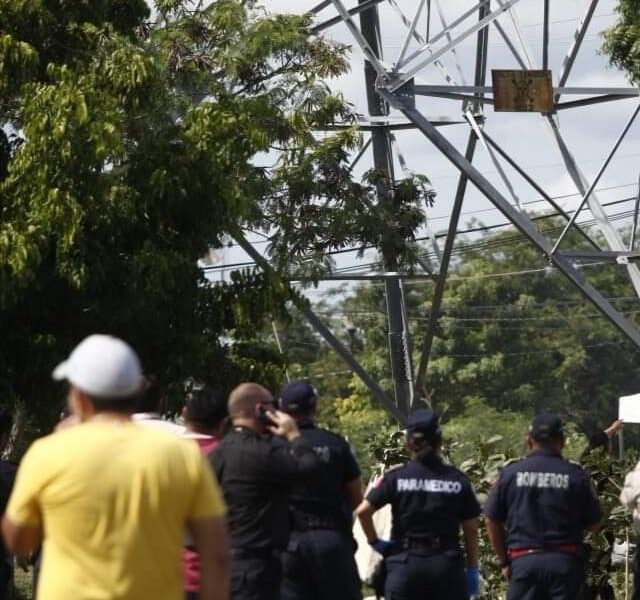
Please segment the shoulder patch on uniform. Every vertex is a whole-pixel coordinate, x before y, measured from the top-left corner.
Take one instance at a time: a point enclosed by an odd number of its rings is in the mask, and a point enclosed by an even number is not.
[[[511,458],[506,460],[503,464],[502,468],[510,466],[518,463],[522,461],[524,459],[521,457],[517,458]]]
[[[397,464],[391,465],[386,469],[385,474],[396,470],[405,466],[407,465],[400,463]]]

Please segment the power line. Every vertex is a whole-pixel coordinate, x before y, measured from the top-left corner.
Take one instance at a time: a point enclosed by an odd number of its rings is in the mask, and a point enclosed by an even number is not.
[[[637,182],[632,182],[628,183],[596,188],[596,193],[637,186]],[[461,217],[466,217],[479,214],[499,211],[495,206],[482,209],[478,209],[461,213]],[[252,245],[264,244],[271,243],[268,235],[257,231],[251,230],[251,232],[266,239],[252,241]],[[562,200],[582,195],[578,192],[564,194],[551,197],[552,200]],[[531,200],[522,202],[522,205],[530,206],[535,204],[548,203],[545,198]],[[431,217],[427,215],[428,222],[448,219],[450,215],[440,215]],[[228,248],[239,247],[236,243],[232,242],[224,243],[224,248]],[[352,248],[334,252],[354,252],[359,250],[359,248]],[[219,268],[224,268],[224,266],[216,266]],[[611,204],[603,204],[606,206]]]
[[[528,171],[550,168],[564,165],[564,163],[558,162],[536,165],[522,166]],[[640,154],[640,153],[635,153],[631,154],[619,154],[614,157],[612,161],[628,158],[637,158]],[[433,177],[429,177],[430,181],[434,181],[444,179],[451,179],[458,178],[459,174],[453,174],[449,175],[445,175]],[[599,163],[606,157],[593,157],[595,158],[581,160],[582,164],[591,163]],[[493,169],[488,171],[483,171],[482,174],[487,175],[494,175],[499,173]],[[504,173],[516,173],[518,172],[514,169],[505,168]]]
[[[568,319],[581,319],[586,318],[590,319],[599,318],[604,318],[604,315],[600,313],[581,313],[569,315],[528,317],[458,317],[448,316],[446,313],[441,316],[452,321],[464,323],[469,322],[515,322],[524,321],[565,321]],[[626,311],[619,311],[625,315],[631,315],[640,314],[640,310],[630,310]],[[420,321],[428,321],[429,319],[425,317],[414,317],[413,320]]]
[[[529,243],[526,239],[519,235],[485,240],[459,246],[453,250],[453,254],[459,255],[499,248],[516,243]],[[336,274],[366,269],[371,269],[379,266],[380,261],[354,265],[337,269],[332,272]],[[483,232],[500,228],[511,227],[512,223],[504,223],[495,225],[474,228],[458,231],[456,235],[479,232]],[[617,221],[633,216],[633,210],[609,215],[609,221]],[[551,218],[559,215],[559,213],[552,213],[533,217],[533,221]],[[563,227],[555,227],[542,230],[542,234],[549,234],[561,231]],[[589,227],[598,223],[593,219],[578,223],[582,227]],[[607,206],[635,200],[634,197],[603,204]],[[416,285],[422,283],[431,283],[427,281],[407,281],[407,284]],[[429,251],[421,255],[424,258],[433,258],[433,253]],[[416,238],[416,241],[423,241],[429,239],[428,237]],[[447,234],[436,234],[436,238],[445,237]],[[456,280],[452,276],[449,280]]]
[[[503,323],[526,322],[565,322],[572,319],[583,319],[606,318],[600,313],[587,313],[550,315],[532,316],[496,317],[466,317],[452,316],[446,312],[450,309],[445,309],[440,317],[444,320],[449,321],[453,324],[462,323]],[[331,311],[317,312],[317,314],[328,316],[338,316],[350,318],[366,316],[383,317],[386,313],[380,310],[356,311],[345,310],[343,311]],[[409,320],[415,322],[428,322],[430,317],[410,315]],[[620,311],[624,315],[633,315],[640,314],[640,309]],[[552,308],[555,306],[551,304],[547,308]]]
[[[582,17],[578,16],[574,18],[563,19],[557,20],[550,20],[548,24],[557,24],[570,22],[575,23],[579,23]],[[617,12],[612,12],[608,13],[593,14],[592,20],[598,18],[604,18],[612,16],[616,16]],[[524,29],[544,25],[544,22],[535,22],[537,23],[532,23],[520,26]]]
[[[254,263],[230,263],[221,265],[208,265],[202,269],[207,270],[232,268],[239,265],[246,265]],[[478,214],[498,211],[497,207],[489,207],[487,208],[464,212],[460,215],[465,217]],[[599,188],[594,191],[599,192],[607,191],[629,187],[637,187],[637,182]],[[261,236],[265,239],[251,241],[253,245],[267,244],[271,242],[268,235],[252,230],[251,232]],[[579,192],[552,197],[553,200],[560,200],[580,196]],[[547,203],[547,199],[541,198],[533,200],[522,202],[522,205],[531,205],[543,203]],[[426,216],[429,222],[448,219],[449,215],[442,215],[433,217]],[[361,248],[350,248],[331,252],[328,254],[337,253],[342,253],[357,252]],[[229,242],[224,244],[221,249],[239,247],[235,242]],[[419,241],[424,240],[429,238],[419,238]],[[612,204],[603,204],[604,207]],[[631,199],[624,199],[621,201],[627,201]]]
[[[447,312],[459,310],[465,311],[484,310],[501,310],[508,309],[515,312],[527,310],[534,308],[548,308],[573,307],[577,305],[584,305],[583,299],[577,299],[563,300],[555,299],[539,302],[531,302],[524,305],[515,305],[511,303],[472,305],[461,307],[447,307]],[[332,314],[345,315],[377,314],[384,315],[387,313],[381,310],[377,311],[372,309],[363,310],[357,309],[341,310],[333,310],[317,311],[317,314],[332,315]],[[625,302],[636,303],[640,302],[640,298],[636,296],[612,296],[604,298],[611,303],[618,303]]]
[[[548,24],[577,23],[580,21],[581,17],[577,16],[575,18],[571,18],[555,20],[550,20]],[[617,15],[617,13],[613,12],[607,13],[595,14],[592,16],[592,20],[598,18],[604,18]],[[545,24],[542,22],[536,22],[520,26],[524,29],[531,28],[543,25]],[[405,36],[383,36],[383,40],[404,40]],[[464,30],[457,28],[449,31],[453,34],[460,33]],[[592,37],[598,37],[595,33]]]
[[[505,358],[534,355],[543,355],[556,354],[561,351],[566,349],[566,347],[558,347],[545,350],[532,350],[517,352],[504,352],[498,351],[494,352],[474,353],[441,353],[434,351],[433,359],[442,358],[481,358],[501,356]],[[612,342],[601,342],[603,343],[582,345],[581,348],[586,349],[590,349],[614,346],[619,347],[623,345],[622,343]],[[352,373],[351,369],[326,373],[318,373],[310,375],[309,378],[313,379],[317,379],[328,376],[348,374]]]
[[[612,186],[598,188],[594,191],[598,193],[611,190],[629,187],[635,187],[638,185],[636,181],[628,184],[623,184]],[[489,212],[495,212],[499,210],[495,207],[489,207],[484,209],[479,209],[471,211],[463,212],[461,216],[465,216],[479,214]],[[554,200],[561,200],[582,195],[578,192],[575,193],[560,195],[551,198]],[[549,202],[544,198],[533,200],[521,202],[522,205],[531,205]],[[449,219],[449,215],[439,215],[441,216],[428,217],[429,222],[430,221]]]
[[[474,310],[497,310],[509,309],[515,312],[539,308],[547,308],[551,306],[558,308],[561,307],[573,307],[577,305],[584,305],[584,301],[581,299],[563,300],[555,299],[551,301],[533,302],[522,305],[515,305],[511,303],[479,305],[472,305],[464,307],[460,309],[465,311]],[[640,302],[640,298],[636,296],[621,296],[617,297],[607,297],[606,300],[612,303],[620,303],[625,302],[636,303]],[[458,310],[457,307],[450,307],[446,310],[451,311]]]
[[[461,246],[453,250],[455,254],[470,252],[494,246],[507,245],[513,241],[526,242],[520,235],[509,238],[486,240],[473,244]],[[256,266],[252,260],[247,262],[230,263],[201,267],[204,272],[224,270],[240,267],[242,268]],[[457,231],[455,236],[473,233],[484,232],[513,226],[512,223],[502,223],[494,225],[475,227]],[[328,251],[323,255],[332,256],[373,249],[372,245]],[[378,265],[378,261],[336,269],[333,273],[339,273],[351,270],[369,268]],[[625,211],[620,213],[615,213],[607,218],[611,221],[621,220],[633,216],[633,211]],[[636,200],[636,195],[602,204],[603,207],[612,206],[631,201]],[[530,218],[534,221],[547,219],[559,216],[558,211],[541,215],[536,215]],[[597,223],[593,218],[577,223],[582,227],[589,227]],[[415,238],[416,242],[430,240],[429,236]],[[549,228],[541,233],[551,233],[562,228]],[[436,238],[446,238],[446,233],[435,234]],[[575,211],[566,211],[569,215]]]
[[[435,351],[433,358],[436,359],[441,357],[458,358],[471,358],[494,357],[498,354],[504,357],[509,357],[535,355],[555,354],[564,348],[559,347],[554,349],[535,351],[511,352],[480,353],[458,354],[454,353],[450,354],[439,354]],[[604,342],[599,344],[585,345],[581,346],[582,348],[589,349],[610,346],[614,346],[618,347],[623,344],[612,342]]]
[[[574,38],[570,36],[549,40],[549,46],[561,45],[565,46],[569,42],[573,41]],[[585,44],[598,40],[600,36],[597,34],[586,35],[582,43]],[[534,38],[525,40],[530,47],[539,47],[543,45],[543,43]],[[469,48],[473,46],[473,40],[465,40],[460,42],[459,46]],[[497,42],[492,44],[492,48],[509,48],[508,44]],[[392,50],[400,49],[403,46],[392,44],[385,44],[385,48]],[[388,40],[393,38],[384,38]]]

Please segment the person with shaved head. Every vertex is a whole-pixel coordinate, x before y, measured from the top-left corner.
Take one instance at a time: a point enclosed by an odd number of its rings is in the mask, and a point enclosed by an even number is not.
[[[290,524],[288,501],[292,486],[310,480],[320,467],[320,461],[309,442],[302,438],[294,419],[276,408],[273,397],[267,389],[256,383],[243,383],[232,391],[228,399],[228,412],[233,427],[211,456],[212,464],[222,488],[227,505],[232,550],[231,583],[231,600],[278,600],[281,579],[281,553],[288,545]]]

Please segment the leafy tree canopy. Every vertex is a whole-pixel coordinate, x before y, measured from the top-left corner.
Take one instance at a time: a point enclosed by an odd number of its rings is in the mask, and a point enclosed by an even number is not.
[[[400,255],[422,220],[421,204],[430,193],[426,179],[388,183],[397,203],[397,217],[370,202],[377,176],[370,172],[362,182],[353,182],[347,159],[360,140],[347,105],[324,81],[347,70],[346,48],[309,36],[307,16],[267,15],[255,1],[221,0],[206,5],[185,0],[157,0],[151,11],[143,0],[6,0],[0,8],[0,251],[0,387],[5,401],[22,401],[38,412],[51,397],[49,371],[82,336],[97,330],[121,335],[139,348],[148,371],[175,385],[188,376],[229,384],[248,376],[273,384],[281,375],[281,364],[273,345],[255,345],[256,325],[269,314],[286,318],[284,304],[292,292],[279,280],[253,272],[238,272],[229,283],[212,287],[196,266],[196,258],[245,226],[271,235],[270,257],[281,270],[316,273],[326,266],[324,251],[351,243],[377,244],[392,231]],[[338,132],[319,136],[312,132],[339,123]]]
[[[627,72],[635,83],[640,82],[640,2],[636,0],[619,0],[617,10],[619,16],[615,25],[605,32],[605,43],[603,49],[609,57],[612,64]]]

